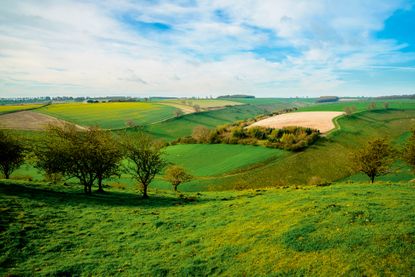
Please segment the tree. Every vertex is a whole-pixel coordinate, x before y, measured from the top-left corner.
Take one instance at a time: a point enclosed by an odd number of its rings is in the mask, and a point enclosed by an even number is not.
[[[393,160],[393,150],[389,144],[385,139],[379,138],[371,141],[363,148],[354,153],[353,160],[353,164],[356,170],[365,173],[370,179],[371,183],[374,183],[375,177],[383,175],[389,172],[389,168]]]
[[[211,131],[206,127],[201,125],[195,127],[192,132],[192,138],[193,138],[199,143],[204,143],[208,142]]]
[[[183,111],[180,109],[176,109],[174,112],[175,117],[177,118],[183,115]]]
[[[36,167],[43,170],[48,174],[52,174],[59,173],[68,178],[77,178],[84,187],[85,194],[91,194],[93,184],[98,181],[99,191],[103,191],[102,186],[102,180],[119,174],[121,160],[123,156],[115,141],[110,133],[95,127],[89,128],[86,130],[80,130],[72,124],[66,124],[63,126],[49,126],[44,144],[39,146],[35,149],[36,161]]]
[[[129,136],[125,135],[123,144],[124,144],[126,156],[128,160],[128,163],[125,167],[126,171],[132,175],[141,185],[143,194],[143,198],[149,198],[147,193],[148,187],[156,175],[161,172],[166,165],[166,161],[162,157],[162,144],[154,140],[148,135],[142,132],[139,132]]]
[[[19,138],[4,130],[0,130],[0,169],[6,179],[9,179],[12,172],[18,168],[23,164],[24,160],[24,147]]]
[[[385,109],[389,109],[389,102],[384,102],[383,105]]]
[[[352,113],[352,108],[347,106],[347,107],[344,108],[344,113],[345,111],[346,116],[350,116]]]
[[[403,153],[403,159],[411,166],[415,169],[415,130],[413,130],[412,133],[411,137],[410,137],[405,145],[405,147]]]
[[[180,184],[191,181],[193,178],[193,176],[187,173],[185,169],[182,167],[177,165],[173,165],[169,167],[166,169],[165,180],[171,183],[174,189],[174,191],[177,191],[177,188]]]
[[[372,110],[376,109],[376,102],[372,102],[368,105],[368,109],[369,111]]]

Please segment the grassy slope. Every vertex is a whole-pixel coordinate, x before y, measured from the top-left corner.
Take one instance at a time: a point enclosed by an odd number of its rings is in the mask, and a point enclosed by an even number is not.
[[[411,109],[415,109],[415,100],[411,99],[398,99],[396,100],[376,100],[372,101],[368,100],[360,101],[340,102],[330,103],[323,103],[307,106],[300,108],[300,111],[344,111],[345,107],[350,107],[355,106],[357,111],[366,111],[370,103],[375,102],[377,108],[382,109],[385,102],[389,103],[389,109],[405,109],[403,110]]]
[[[264,161],[268,159],[280,157],[286,153],[286,151],[255,146],[239,145],[232,145],[218,144],[214,145],[198,144],[192,144],[188,145],[179,145],[168,147],[166,151],[168,159],[172,163],[181,165],[188,169],[190,173],[199,176],[213,176],[228,173],[234,170]]]
[[[181,117],[172,119],[164,122],[147,126],[145,130],[152,135],[158,138],[164,139],[169,141],[174,140],[180,137],[191,135],[193,129],[197,126],[204,126],[210,128],[214,128],[220,125],[231,123],[240,120],[248,119],[267,112],[279,110],[294,106],[295,104],[278,100],[272,102],[239,106],[228,107],[224,109],[186,115]]]
[[[181,199],[174,195],[160,192],[149,200],[139,199],[134,192],[115,192],[87,197],[79,193],[80,189],[60,186],[51,191],[51,186],[15,184],[0,182],[0,193],[1,228],[0,237],[0,275],[117,275],[175,276],[216,275],[248,276],[261,275],[356,276],[383,275],[410,276],[415,274],[415,190],[412,184],[387,185],[343,184],[320,188],[212,193],[205,193]]]
[[[270,186],[276,186],[294,184],[302,184],[307,183],[312,176],[319,176],[331,180],[335,180],[343,178],[351,174],[349,157],[352,151],[372,138],[382,136],[386,136],[393,140],[401,140],[403,135],[407,133],[410,129],[415,127],[415,123],[413,119],[415,116],[415,110],[379,110],[377,111],[358,113],[350,117],[344,117],[337,120],[342,129],[333,133],[326,139],[322,139],[316,144],[303,152],[293,154],[281,160],[274,161],[262,167],[234,176],[230,176],[207,181],[200,181],[198,185],[201,187],[208,187],[211,189],[225,189]],[[395,180],[401,178],[404,180],[411,180],[415,176],[410,172],[406,171],[398,178],[390,176],[390,180]],[[358,180],[365,180],[361,178]]]
[[[175,108],[169,106],[152,103],[145,103],[139,102],[137,103],[100,103],[92,104],[78,103],[54,104],[38,110],[40,112],[81,125],[88,126],[98,125],[103,128],[113,129],[126,127],[126,122],[131,120],[136,124],[143,125],[158,122],[173,117]]]
[[[198,105],[203,109],[214,108],[228,106],[241,105],[242,103],[234,101],[223,100],[209,99],[187,99],[185,100],[176,99],[172,100],[164,100],[159,102],[165,104],[171,104],[169,103],[184,105],[189,105],[189,101],[192,105]]]

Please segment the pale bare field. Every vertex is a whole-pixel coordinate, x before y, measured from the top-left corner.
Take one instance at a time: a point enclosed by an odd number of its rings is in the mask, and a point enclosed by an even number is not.
[[[50,124],[57,126],[61,126],[67,122],[50,116],[43,114],[30,111],[22,111],[20,112],[16,112],[3,115],[0,115],[0,128],[6,129],[25,130],[44,130]],[[85,129],[84,127],[76,125],[80,129]]]
[[[291,126],[297,126],[317,129],[322,133],[326,133],[336,127],[333,122],[334,118],[343,114],[343,112],[297,112],[295,113],[289,113],[278,115],[268,118],[259,121],[249,126],[250,127],[257,126],[273,128],[281,128]]]

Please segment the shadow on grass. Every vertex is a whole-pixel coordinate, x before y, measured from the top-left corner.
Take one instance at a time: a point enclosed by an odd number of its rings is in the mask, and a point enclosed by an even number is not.
[[[53,185],[50,185],[50,190],[46,184],[26,183],[19,183],[11,181],[0,181],[0,199],[2,195],[15,196],[41,202],[50,205],[72,205],[76,206],[80,205],[93,206],[109,206],[132,207],[153,207],[176,206],[199,203],[209,201],[208,199],[197,199],[193,197],[181,197],[174,195],[150,195],[150,199],[143,199],[140,194],[124,192],[115,192],[95,193],[91,195],[85,195],[81,190],[77,190],[74,188],[66,188],[61,186],[57,189],[53,191]]]

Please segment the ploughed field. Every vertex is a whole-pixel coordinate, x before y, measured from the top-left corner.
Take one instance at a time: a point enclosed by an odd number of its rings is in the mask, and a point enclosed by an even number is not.
[[[293,113],[289,113],[277,115],[258,121],[249,126],[254,128],[255,126],[279,129],[285,127],[292,126],[296,126],[310,128],[319,130],[322,133],[326,133],[331,130],[335,128],[333,120],[337,117],[342,115],[342,112],[297,112]]]
[[[48,275],[52,276],[107,275],[148,276],[203,276],[210,275],[241,276],[267,275],[274,276],[413,276],[415,272],[415,189],[413,184],[394,184],[341,183],[326,187],[309,187],[262,190],[247,190],[239,192],[212,192],[178,195],[167,192],[152,193],[149,200],[142,200],[134,190],[109,189],[107,193],[86,196],[79,192],[79,188],[69,186],[0,181],[0,276],[11,276]]]

